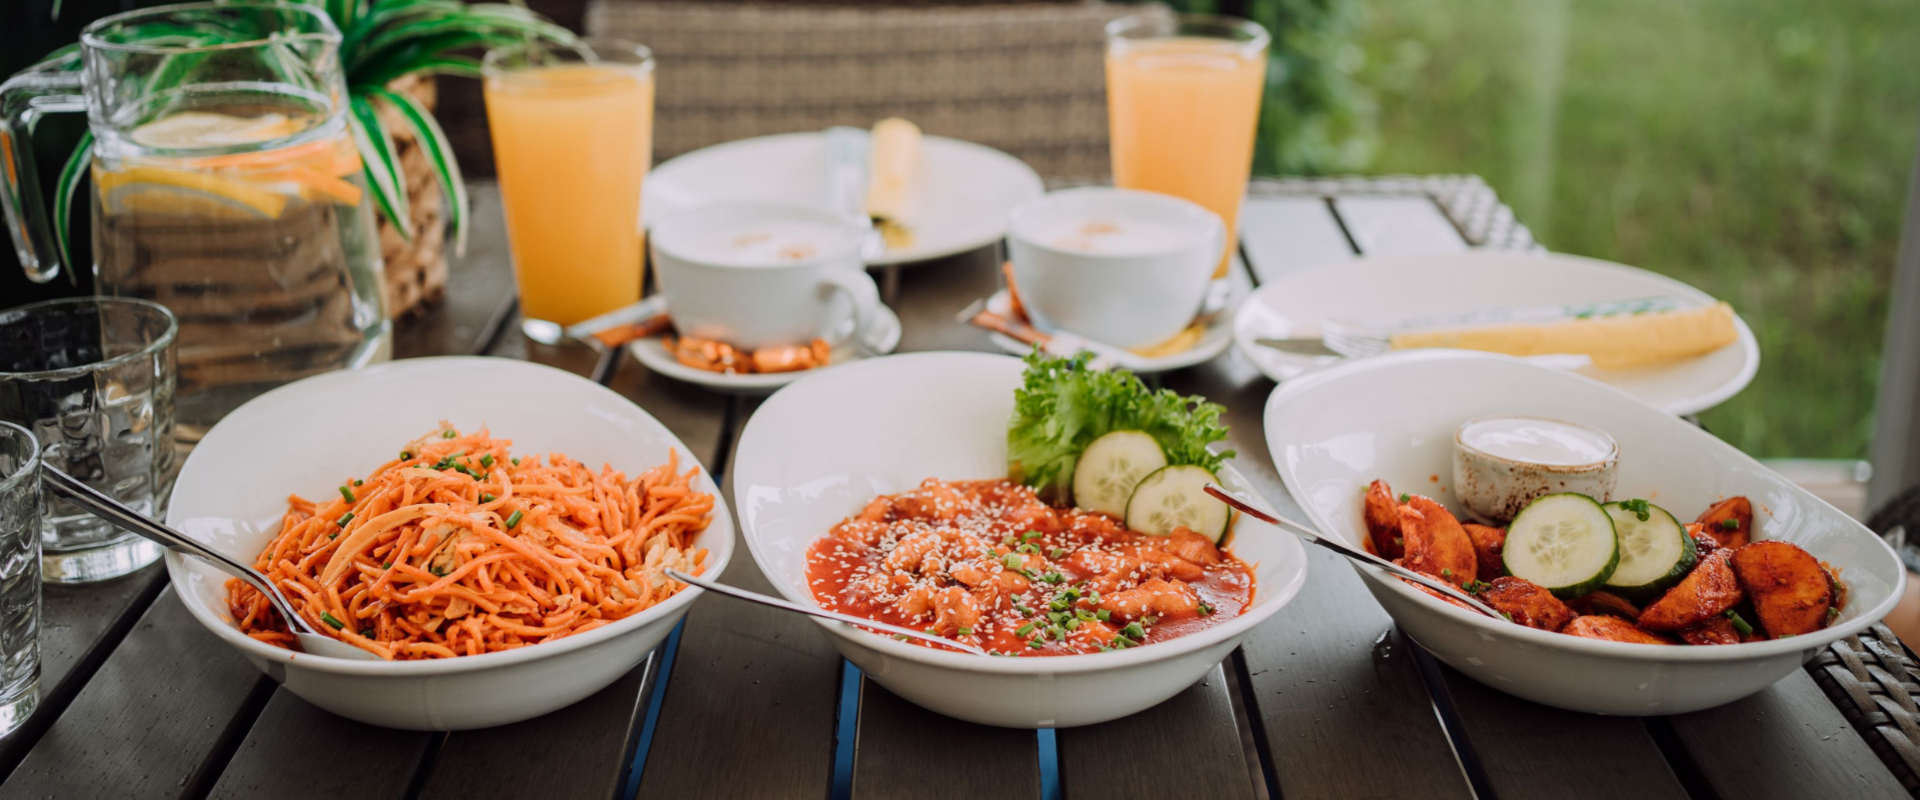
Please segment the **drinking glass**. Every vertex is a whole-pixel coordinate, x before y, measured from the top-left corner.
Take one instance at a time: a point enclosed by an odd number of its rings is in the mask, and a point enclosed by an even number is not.
[[[484,56],[484,93],[525,332],[535,341],[557,343],[564,327],[639,301],[644,267],[640,212],[642,183],[650,167],[654,89],[653,58],[648,48],[621,40],[588,38],[577,52],[536,43],[495,49]]]
[[[40,673],[40,657],[37,639],[40,611],[40,523],[41,501],[39,451],[34,437],[18,425],[0,422],[0,737],[14,730],[30,715],[37,703],[37,683]]]
[[[89,121],[94,285],[100,295],[152,299],[179,315],[179,436],[190,442],[244,401],[294,379],[382,360],[390,353],[390,328],[383,305],[379,245],[360,158],[348,125],[349,101],[339,54],[343,36],[317,4],[197,3],[133,11],[100,19],[83,30],[77,52],[15,76],[0,86],[0,143],[11,145],[5,174],[0,193],[17,249],[31,279],[44,283],[64,267],[55,236],[35,178],[29,123],[47,111],[86,111]]]
[[[1237,218],[1248,182],[1267,67],[1268,32],[1258,24],[1245,19],[1208,15],[1141,14],[1120,18],[1108,24],[1106,65],[1112,167],[1116,186],[1168,194],[1192,201],[1219,215],[1227,227],[1227,242],[1237,242]],[[1225,277],[1233,247],[1217,266],[1215,277]]]
[[[151,301],[95,297],[47,301],[0,312],[0,421],[24,426],[40,443],[41,460],[148,516],[160,520],[174,480],[175,318],[167,309]],[[133,572],[161,556],[161,546],[123,531],[48,492],[40,516],[40,571],[49,583],[77,583],[101,580]]]

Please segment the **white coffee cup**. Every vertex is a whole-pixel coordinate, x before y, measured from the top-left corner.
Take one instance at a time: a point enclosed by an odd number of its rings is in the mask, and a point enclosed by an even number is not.
[[[657,223],[649,233],[657,278],[675,328],[682,335],[715,340],[746,349],[801,344],[822,337],[837,345],[849,316],[854,320],[852,336],[863,336],[873,323],[880,303],[877,287],[865,271],[860,252],[872,229],[869,220],[820,209],[774,203],[728,202],[698,206]]]
[[[1103,187],[1087,187],[1054,192],[1029,201],[1014,209],[1008,238],[1011,260],[1020,298],[1037,327],[1062,330],[1121,348],[1149,347],[1166,341],[1190,325],[1199,311],[1226,245],[1225,226],[1217,215],[1192,202],[1158,193]]]

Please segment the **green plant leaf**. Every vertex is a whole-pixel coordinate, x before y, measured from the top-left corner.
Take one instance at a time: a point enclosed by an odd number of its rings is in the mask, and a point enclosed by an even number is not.
[[[71,206],[81,180],[87,174],[93,140],[91,132],[85,132],[80,138],[58,178],[54,200],[53,223],[58,253],[61,263],[65,266],[70,280],[76,278],[75,267],[70,250],[70,240]]]
[[[373,194],[380,211],[389,219],[403,238],[411,241],[413,234],[410,221],[410,208],[391,137],[380,120],[368,97],[355,93],[349,101],[353,119],[350,126],[356,146],[360,153],[369,189]]]
[[[478,44],[493,46],[512,43],[530,37],[566,44],[577,42],[578,38],[570,31],[513,6],[486,4],[423,19],[416,19],[385,26],[366,41],[359,52],[351,54],[348,72],[357,73],[364,66],[386,58],[404,45],[430,42],[433,46],[416,48],[417,57],[437,56]]]
[[[452,228],[455,255],[464,255],[465,251],[469,202],[460,169],[445,134],[433,116],[412,97],[381,87],[371,91],[372,95],[392,105],[409,125],[424,152],[428,155],[449,207],[449,222]]]
[[[361,53],[361,44],[369,37],[383,28],[407,17],[448,13],[460,11],[465,5],[459,0],[409,0],[405,2],[394,2],[390,0],[381,4],[359,18],[351,29],[344,32],[342,52],[352,56]]]

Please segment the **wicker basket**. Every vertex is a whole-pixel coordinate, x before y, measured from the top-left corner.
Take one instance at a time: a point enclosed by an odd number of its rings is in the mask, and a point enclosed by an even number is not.
[[[397,111],[381,105],[378,112],[394,141],[403,182],[410,201],[410,222],[415,235],[411,242],[403,238],[396,227],[382,215],[377,221],[378,233],[385,273],[385,301],[390,316],[397,319],[420,312],[443,297],[448,275],[445,235],[446,204],[430,160]],[[431,112],[438,97],[433,76],[413,75],[395,80],[388,88],[415,98]]]

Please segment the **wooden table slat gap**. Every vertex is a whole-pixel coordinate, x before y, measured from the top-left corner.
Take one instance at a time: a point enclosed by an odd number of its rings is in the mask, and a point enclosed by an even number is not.
[[[1225,663],[1234,712],[1243,736],[1243,748],[1253,782],[1256,796],[1260,800],[1283,800],[1272,758],[1273,745],[1257,702],[1253,683],[1243,649],[1236,647]]]
[[[1674,772],[1682,787],[1693,800],[1720,800],[1721,795],[1712,785],[1667,718],[1663,717],[1645,717],[1642,721],[1653,741]]]
[[[433,769],[451,734],[447,732],[436,732],[429,735],[403,792],[400,800],[417,800],[422,796]]]
[[[239,708],[233,715],[179,795],[183,799],[202,800],[210,795],[278,688],[278,684],[264,675],[260,675]]]
[[[658,722],[665,695],[664,686],[670,682],[679,646],[685,627],[684,617],[654,654],[658,672],[645,698],[645,707],[633,752],[628,755],[627,775],[620,798],[632,798],[637,794],[651,745],[658,732]]]
[[[1327,196],[1323,198],[1326,207],[1342,235],[1346,240],[1349,248],[1358,256],[1366,255],[1348,222],[1341,214],[1339,205],[1334,197]]]
[[[1417,667],[1418,674],[1427,691],[1432,710],[1444,733],[1456,762],[1475,796],[1483,800],[1498,797],[1493,790],[1491,781],[1477,751],[1473,748],[1464,723],[1441,671],[1443,667],[1434,656],[1400,631],[1401,640],[1412,645],[1405,649]]]
[[[509,293],[501,302],[494,314],[485,322],[480,334],[476,339],[472,352],[475,355],[487,355],[499,346],[504,335],[518,318],[518,303],[517,294]]]
[[[139,585],[131,598],[115,612],[113,618],[95,640],[65,667],[47,663],[48,640],[55,634],[46,630],[49,618],[43,611],[42,625],[43,671],[40,681],[40,698],[34,713],[17,729],[0,742],[0,782],[7,780],[44,735],[66,711],[168,585],[163,561],[117,580]],[[95,596],[71,598],[78,604],[86,604],[112,589],[104,585],[48,587],[44,590],[47,596],[88,592]]]

